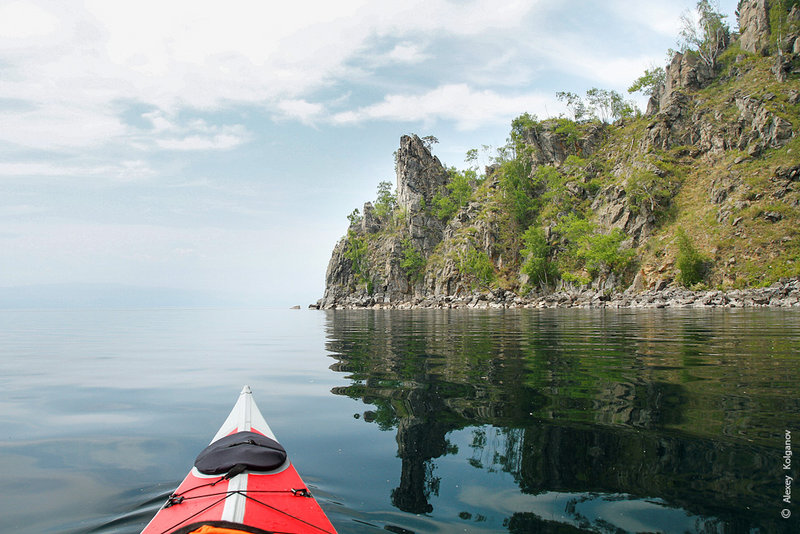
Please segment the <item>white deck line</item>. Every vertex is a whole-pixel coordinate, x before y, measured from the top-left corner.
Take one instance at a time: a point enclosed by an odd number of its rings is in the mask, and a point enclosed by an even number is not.
[[[243,522],[247,502],[247,498],[242,494],[233,494],[226,499],[221,519],[224,521],[229,521],[239,523]],[[232,478],[229,482],[228,491],[239,491],[246,492],[247,488],[248,476],[247,472]]]
[[[236,421],[236,430],[240,432],[243,431],[250,431],[252,427],[252,394],[249,386],[244,386],[240,394],[240,396],[231,414]],[[245,496],[241,494],[233,494],[226,499],[221,519],[224,521],[239,522],[243,522],[247,500]],[[245,472],[232,478],[229,482],[228,491],[230,492],[239,491],[246,492],[247,488],[248,476]]]
[[[234,408],[217,434],[211,442],[215,441],[235,431],[258,431],[271,438],[276,439],[271,429],[266,422],[255,403],[252,396],[252,392],[249,386],[244,386]],[[221,519],[225,521],[239,522],[243,521],[248,498],[241,494],[234,494],[226,499]],[[237,491],[246,492],[248,483],[248,473],[243,473],[232,478],[229,482],[228,491]],[[288,458],[276,472],[286,469],[290,464]]]

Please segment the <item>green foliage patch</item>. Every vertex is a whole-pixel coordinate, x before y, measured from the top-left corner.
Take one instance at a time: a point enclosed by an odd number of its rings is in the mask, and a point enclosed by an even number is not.
[[[551,248],[546,238],[544,230],[540,227],[533,225],[527,229],[523,235],[523,245],[522,254],[525,258],[522,268],[522,270],[529,278],[529,284],[546,285],[552,284],[558,278],[558,272],[555,264],[550,260]]]
[[[397,200],[396,195],[393,189],[393,184],[388,181],[381,181],[378,186],[377,194],[377,198],[374,205],[376,215],[383,219],[388,217],[394,210],[397,204]]]
[[[479,251],[473,247],[469,247],[459,258],[459,264],[458,268],[460,272],[470,277],[476,286],[484,288],[488,288],[495,279],[494,265],[487,253],[483,251]]]
[[[657,214],[663,211],[675,194],[678,185],[666,172],[662,177],[652,171],[635,168],[628,179],[626,189],[628,206],[633,213],[639,213],[643,211],[650,213]]]
[[[679,272],[676,277],[676,281],[683,286],[690,287],[702,281],[705,276],[706,270],[706,260],[696,249],[688,236],[682,228],[678,228],[676,232],[676,238],[678,250],[676,258],[676,266]]]
[[[400,263],[401,268],[412,282],[417,282],[421,280],[426,266],[426,260],[421,251],[415,247],[411,239],[407,238],[402,241],[402,259]]]
[[[451,219],[459,209],[468,203],[473,193],[473,188],[472,183],[476,182],[476,174],[474,170],[470,169],[459,171],[454,166],[447,170],[450,180],[447,186],[448,194],[442,195],[437,193],[433,199],[433,205],[434,215],[442,221],[447,221]]]
[[[349,230],[345,246],[344,255],[351,263],[353,273],[362,281],[366,282],[368,278],[368,271],[367,256],[368,246],[365,238],[357,235],[353,230]]]
[[[599,275],[614,273],[621,276],[631,265],[635,256],[635,251],[623,248],[622,244],[628,237],[623,231],[617,228],[608,233],[598,232],[596,226],[586,219],[571,214],[563,219],[556,227],[556,232],[562,237],[562,249],[559,258],[559,271],[564,280],[586,282],[586,280],[575,274],[584,270],[593,278]]]

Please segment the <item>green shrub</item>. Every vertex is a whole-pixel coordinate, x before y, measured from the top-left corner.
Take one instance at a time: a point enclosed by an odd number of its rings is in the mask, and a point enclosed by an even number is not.
[[[540,204],[541,183],[531,178],[532,165],[529,159],[518,157],[501,163],[500,172],[500,183],[503,190],[506,206],[513,219],[522,227],[528,226],[538,211]]]
[[[666,77],[666,73],[664,68],[654,66],[649,69],[646,69],[643,75],[636,79],[627,90],[629,93],[640,92],[647,96],[651,96],[657,88],[664,84]]]
[[[678,252],[676,259],[676,266],[679,272],[676,278],[677,282],[684,286],[689,287],[703,280],[706,272],[706,260],[695,248],[690,239],[682,228],[679,228],[676,233]]]
[[[381,218],[385,218],[390,214],[391,214],[396,206],[396,195],[392,189],[392,183],[388,181],[381,181],[378,186],[378,192],[376,201],[374,206],[376,215]]]
[[[511,121],[511,137],[513,142],[522,143],[528,131],[540,131],[542,127],[541,124],[536,115],[532,115],[526,112]]]
[[[574,121],[567,119],[559,118],[561,119],[557,119],[558,125],[555,130],[555,133],[562,137],[566,143],[570,144],[577,149],[578,143],[580,138],[580,134],[577,123]]]
[[[557,277],[557,271],[554,264],[550,260],[550,246],[546,239],[544,231],[541,227],[530,226],[523,235],[523,248],[521,251],[526,258],[523,263],[522,270],[529,278],[531,284],[551,284]]]
[[[622,250],[621,245],[629,237],[621,229],[615,229],[608,234],[596,233],[596,228],[592,223],[573,214],[566,217],[556,226],[556,230],[564,241],[560,258],[560,262],[564,267],[561,271],[561,277],[566,279],[565,272],[578,270],[584,268],[593,277],[605,272],[623,273],[631,264],[635,255],[635,250]]]
[[[446,221],[453,217],[460,208],[467,204],[472,195],[473,191],[471,182],[475,181],[476,177],[475,171],[470,169],[463,171],[459,171],[452,166],[448,171],[450,180],[447,185],[448,195],[436,194],[433,199],[434,211],[434,215],[441,220]]]
[[[578,208],[575,204],[574,199],[568,192],[566,188],[566,184],[569,177],[563,174],[553,166],[549,165],[544,165],[537,168],[533,175],[533,179],[538,189],[542,190],[540,200],[541,208],[540,212],[543,219],[549,219],[553,218],[560,212],[574,212]]]
[[[627,239],[628,235],[617,227],[608,234],[597,234],[587,235],[582,239],[578,254],[584,261],[586,269],[592,277],[604,272],[622,273],[627,269],[636,253],[630,249],[624,250],[620,248],[623,241]]]
[[[586,159],[580,157],[575,155],[568,155],[565,159],[562,165],[562,171],[572,176],[577,176],[582,173],[588,163]]]
[[[436,217],[443,221],[447,221],[453,217],[457,211],[457,207],[450,196],[444,196],[438,193],[434,197],[432,202],[434,207],[433,212]]]
[[[363,218],[358,208],[356,208],[347,216],[350,226],[354,226],[358,225],[362,222]]]
[[[403,257],[400,263],[401,268],[412,282],[417,282],[422,279],[426,263],[425,257],[413,244],[410,238],[407,238],[402,241]]]
[[[358,236],[354,231],[349,230],[345,246],[344,255],[351,263],[353,273],[362,279],[366,280],[367,267],[366,263],[367,245],[365,238]]]
[[[479,286],[484,287],[488,287],[495,278],[494,269],[494,265],[486,252],[479,251],[474,248],[469,248],[459,259],[459,271],[472,277]]]
[[[674,183],[667,176],[661,177],[653,172],[635,168],[628,180],[626,189],[627,195],[627,203],[632,212],[638,213],[645,209],[651,213],[657,213],[665,208],[674,195]]]

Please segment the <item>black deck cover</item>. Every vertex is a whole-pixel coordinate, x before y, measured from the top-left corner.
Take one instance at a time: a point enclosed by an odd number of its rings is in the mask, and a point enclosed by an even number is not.
[[[222,438],[211,444],[197,456],[194,465],[201,473],[212,475],[227,474],[235,465],[242,465],[245,469],[253,471],[269,471],[280,467],[285,461],[287,457],[286,450],[276,441],[256,432],[243,431]]]

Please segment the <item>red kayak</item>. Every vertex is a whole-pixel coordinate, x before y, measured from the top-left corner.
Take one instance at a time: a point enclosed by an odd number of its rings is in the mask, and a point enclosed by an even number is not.
[[[321,533],[336,534],[334,528],[300,477],[255,404],[249,387],[245,385],[234,408],[207,448],[198,455],[194,466],[185,479],[144,529],[141,534],[164,534]]]

